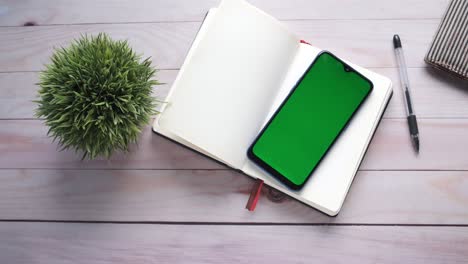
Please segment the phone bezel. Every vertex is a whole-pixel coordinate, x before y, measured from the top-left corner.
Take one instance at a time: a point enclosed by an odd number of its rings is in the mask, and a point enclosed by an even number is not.
[[[284,184],[290,188],[294,190],[299,190],[305,185],[319,165],[328,152],[332,147],[336,141],[352,119],[373,90],[374,86],[370,80],[343,61],[331,53],[327,51],[321,51],[317,56],[294,86],[275,112],[269,120],[262,129],[248,149],[247,154],[248,158],[250,159],[259,166],[275,177]],[[295,91],[298,86],[306,75],[314,65],[321,55],[325,55],[323,54],[328,54],[338,61],[343,64],[345,72],[353,72],[362,78],[370,84],[370,90],[366,95],[361,101],[343,127],[338,133],[319,160],[314,168],[310,172],[307,177],[302,184],[297,185],[291,181],[279,172],[273,168],[253,153],[253,148],[259,139],[263,134],[270,124],[281,110],[290,97]]]

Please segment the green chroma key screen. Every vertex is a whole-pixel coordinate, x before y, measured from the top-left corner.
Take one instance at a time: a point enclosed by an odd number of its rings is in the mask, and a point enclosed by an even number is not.
[[[249,149],[248,156],[260,166],[275,176],[285,184],[294,189],[298,189],[302,187],[348,122],[372,89],[372,83],[368,80],[328,52],[323,52],[315,60],[267,124]]]

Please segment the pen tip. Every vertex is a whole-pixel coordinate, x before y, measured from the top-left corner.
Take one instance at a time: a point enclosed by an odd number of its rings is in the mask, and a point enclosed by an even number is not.
[[[402,47],[400,38],[398,34],[396,34],[393,36],[393,40],[394,48],[400,48]]]
[[[420,148],[419,140],[419,136],[415,136],[417,137],[413,137],[414,147],[417,153],[419,153],[419,146]]]

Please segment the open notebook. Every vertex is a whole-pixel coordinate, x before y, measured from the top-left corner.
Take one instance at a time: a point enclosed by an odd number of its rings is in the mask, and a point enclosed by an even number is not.
[[[267,184],[329,215],[336,215],[339,211],[352,181],[392,93],[390,80],[348,62],[353,67],[372,81],[374,85],[374,89],[302,189],[297,192],[288,188],[250,161],[246,154],[248,148],[262,128],[310,64],[321,50],[310,45],[300,43],[300,39],[278,21],[242,0],[224,0],[218,8],[214,8],[209,11],[195,39],[183,65],[166,99],[167,103],[155,120],[153,128],[154,131],[215,159],[254,178],[260,178]]]

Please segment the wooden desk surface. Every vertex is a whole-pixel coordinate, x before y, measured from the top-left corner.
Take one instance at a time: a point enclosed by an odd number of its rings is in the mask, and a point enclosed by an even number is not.
[[[58,152],[57,147],[46,135],[47,129],[33,114],[38,72],[49,60],[52,50],[85,33],[107,32],[115,38],[127,38],[136,51],[153,58],[160,71],[159,79],[167,84],[158,88],[158,93],[164,96],[173,81],[206,11],[217,4],[219,0],[143,0],[139,1],[83,0],[78,1],[40,0],[30,1],[0,0],[0,263],[271,263],[341,263],[460,263],[468,261],[468,84],[439,74],[425,66],[423,58],[448,2],[444,0],[352,0],[348,1],[332,0],[251,0],[253,4],[280,19],[292,30],[315,45],[325,48],[358,64],[390,77],[394,83],[394,96],[372,143],[340,214],[332,219],[290,198],[274,203],[265,189],[254,214],[244,209],[252,180],[153,134],[147,126],[136,148],[128,155],[116,155],[110,160],[80,161],[81,156],[70,152]],[[410,143],[391,39],[394,33],[400,34],[406,52],[416,111],[420,122],[421,154],[414,155]]]

